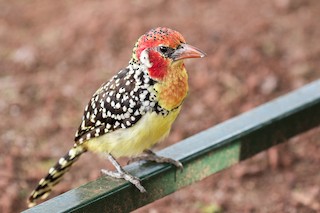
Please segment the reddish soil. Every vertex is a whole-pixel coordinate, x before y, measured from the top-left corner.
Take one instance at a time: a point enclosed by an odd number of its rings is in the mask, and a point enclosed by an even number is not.
[[[155,148],[160,149],[284,94],[320,77],[320,42],[320,0],[266,0],[256,1],[248,0],[236,1],[232,0],[172,1],[157,0],[153,1],[100,1],[96,0],[60,1],[39,0],[19,1],[0,0],[0,168],[0,213],[17,212],[26,208],[25,200],[37,182],[47,171],[51,165],[73,145],[73,137],[82,115],[83,108],[95,90],[128,62],[134,42],[144,32],[157,26],[166,26],[180,31],[189,43],[203,49],[208,55],[205,59],[186,61],[190,77],[190,93],[180,116],[167,140]],[[320,212],[320,129],[318,128],[233,167],[144,207],[135,212],[275,212]],[[79,160],[56,188],[54,196],[99,177],[101,168],[105,168],[106,160],[93,154],[86,154]]]

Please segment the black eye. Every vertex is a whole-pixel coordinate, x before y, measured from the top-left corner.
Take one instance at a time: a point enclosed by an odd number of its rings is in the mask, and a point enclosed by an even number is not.
[[[164,46],[160,46],[159,49],[161,52],[162,53],[164,54],[167,53],[168,49],[168,47]]]

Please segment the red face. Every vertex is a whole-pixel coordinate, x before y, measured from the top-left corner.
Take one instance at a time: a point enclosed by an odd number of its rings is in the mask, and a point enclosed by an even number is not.
[[[186,44],[184,38],[179,32],[166,28],[158,27],[160,28],[153,29],[148,32],[140,37],[137,44],[136,55],[140,62],[144,64],[148,67],[149,73],[152,78],[159,80],[161,80],[165,77],[168,70],[172,63],[179,60],[187,58],[197,58],[202,57],[205,55],[203,52],[196,48]]]

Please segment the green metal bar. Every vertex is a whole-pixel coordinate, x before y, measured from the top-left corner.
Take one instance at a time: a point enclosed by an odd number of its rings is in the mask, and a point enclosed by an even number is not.
[[[151,163],[134,163],[124,168],[131,173],[141,178],[142,182],[148,193],[141,193],[134,187],[125,181],[102,177],[95,181],[86,184],[63,194],[25,211],[25,213],[48,212],[127,212],[138,208],[174,192],[181,188],[191,184],[247,158],[272,146],[285,141],[289,138],[320,125],[320,79],[297,90],[229,120],[160,151],[158,154],[180,160],[184,165],[184,171],[180,172],[171,166]]]

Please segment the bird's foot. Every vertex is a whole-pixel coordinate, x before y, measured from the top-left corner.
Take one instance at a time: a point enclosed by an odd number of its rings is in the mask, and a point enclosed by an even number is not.
[[[128,164],[134,162],[143,160],[156,162],[157,163],[168,163],[173,165],[177,167],[178,169],[182,171],[183,170],[183,166],[181,162],[173,159],[161,156],[155,155],[157,154],[148,149],[144,151],[142,155],[132,158],[128,161]]]
[[[145,188],[141,185],[140,180],[140,179],[130,174],[124,170],[121,166],[111,154],[107,154],[108,159],[115,167],[117,171],[111,171],[103,169],[101,171],[103,174],[114,178],[123,179],[130,182],[131,183],[137,187],[142,193],[146,192]]]
[[[117,171],[111,171],[103,169],[100,171],[105,175],[115,178],[119,179],[123,179],[130,182],[131,183],[137,187],[142,193],[146,192],[145,188],[141,185],[140,180],[140,179],[130,174],[123,170],[121,172]]]

